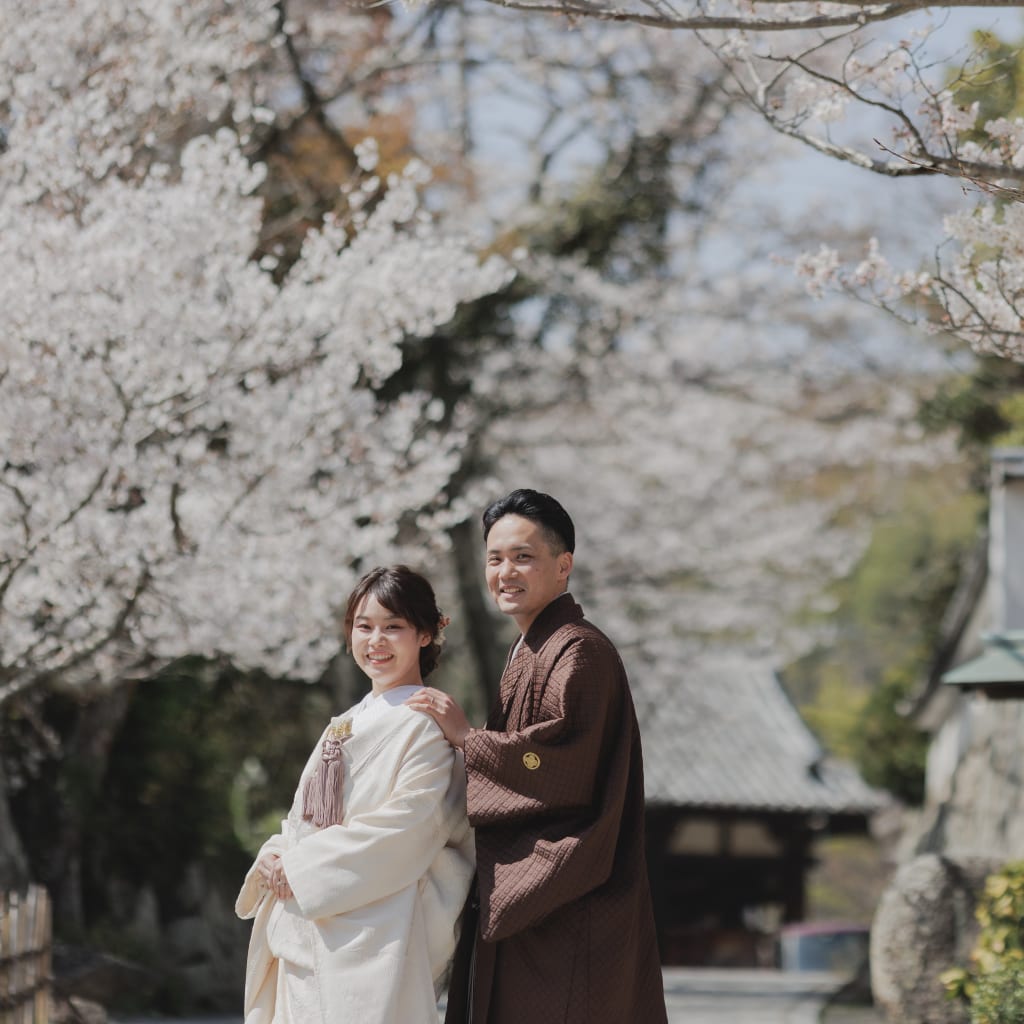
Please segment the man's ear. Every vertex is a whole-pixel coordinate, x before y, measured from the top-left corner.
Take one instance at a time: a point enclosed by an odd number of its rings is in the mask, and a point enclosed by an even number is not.
[[[567,551],[559,554],[559,574],[561,578],[567,580],[572,571],[573,561],[573,554]]]

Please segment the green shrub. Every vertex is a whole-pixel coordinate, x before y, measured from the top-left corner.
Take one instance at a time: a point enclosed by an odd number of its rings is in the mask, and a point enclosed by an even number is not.
[[[970,966],[946,971],[941,978],[949,997],[962,999],[968,1002],[971,1024],[1021,1024],[1024,1017],[1024,862],[1013,862],[988,877],[975,913],[981,928],[976,945],[970,956]]]
[[[979,976],[970,1004],[971,1024],[1020,1024],[1024,1019],[1024,964],[1020,960],[1004,964],[992,972]]]

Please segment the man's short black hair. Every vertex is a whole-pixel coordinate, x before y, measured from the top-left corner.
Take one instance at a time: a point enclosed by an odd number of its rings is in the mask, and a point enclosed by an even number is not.
[[[490,504],[482,515],[484,538],[486,540],[493,525],[504,516],[515,515],[534,521],[542,527],[549,545],[556,554],[566,551],[573,554],[575,543],[575,530],[571,518],[559,502],[548,494],[530,489],[521,488],[514,490]]]

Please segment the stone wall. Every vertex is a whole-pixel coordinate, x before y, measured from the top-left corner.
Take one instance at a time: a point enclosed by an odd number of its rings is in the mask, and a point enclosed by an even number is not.
[[[906,817],[908,832],[902,840],[903,862],[880,901],[872,928],[872,986],[874,997],[892,1024],[962,1024],[967,1018],[964,1006],[947,1000],[938,976],[952,966],[966,966],[979,929],[973,915],[985,876],[1007,863],[1024,857],[1024,701],[992,701],[979,694],[960,695],[936,736],[931,753],[926,805],[920,814]]]
[[[917,853],[932,852],[956,858],[978,855],[1007,861],[1024,858],[1024,765],[1020,756],[1024,746],[1024,701],[990,700],[980,694],[963,696],[935,739],[932,750],[945,755],[929,762],[928,798],[910,845]]]
[[[965,963],[979,932],[973,913],[987,874],[999,867],[1000,861],[983,858],[952,859],[929,854],[915,858],[900,868],[880,901],[872,927],[870,956],[872,991],[875,1001],[892,1024],[962,1024],[968,1019],[964,1005],[948,999],[939,978],[952,965]]]

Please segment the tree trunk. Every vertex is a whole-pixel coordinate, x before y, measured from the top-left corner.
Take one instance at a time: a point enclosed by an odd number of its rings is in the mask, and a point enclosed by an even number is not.
[[[66,742],[62,769],[63,781],[61,787],[66,796],[55,811],[63,820],[49,863],[47,883],[54,897],[54,911],[65,925],[86,926],[84,887],[90,882],[85,839],[97,805],[103,798],[103,786],[111,749],[126,715],[137,684],[124,684],[96,696],[82,707],[73,733]]]
[[[339,713],[355,705],[370,689],[369,680],[359,669],[350,653],[343,649],[332,658],[325,671],[323,677],[331,693],[335,713]]]
[[[489,708],[497,696],[499,680],[504,666],[504,659],[500,637],[502,630],[491,613],[482,583],[481,543],[474,523],[463,521],[451,530],[453,558],[460,600],[466,619],[465,625],[468,644],[483,697],[484,708]]]
[[[0,760],[0,891],[7,891],[21,888],[28,883],[30,878],[27,860],[13,821],[8,803],[6,778],[4,774],[2,758]]]

